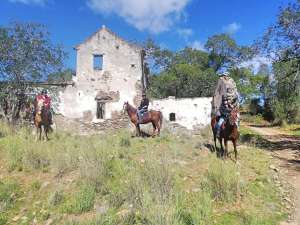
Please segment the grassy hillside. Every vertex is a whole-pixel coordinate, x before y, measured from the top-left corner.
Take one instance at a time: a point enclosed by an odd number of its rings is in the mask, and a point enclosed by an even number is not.
[[[211,139],[209,130],[203,131],[203,135],[193,137],[177,136],[164,133],[160,138],[131,138],[129,132],[124,130],[116,134],[111,133],[104,135],[85,137],[56,132],[51,135],[51,142],[35,142],[30,130],[24,129],[12,130],[2,123],[1,127],[0,150],[0,225],[7,224],[23,224],[110,225],[116,224],[131,225],[208,225],[212,224],[225,225],[245,224],[250,225],[274,225],[286,217],[281,200],[281,194],[274,182],[275,171],[269,169],[270,163],[270,156],[264,151],[250,147],[239,146],[239,163],[235,164],[230,160],[224,161],[217,158],[215,153],[211,153],[205,146]]]

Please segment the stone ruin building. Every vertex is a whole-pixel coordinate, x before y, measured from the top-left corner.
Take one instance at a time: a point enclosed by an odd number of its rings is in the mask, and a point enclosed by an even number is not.
[[[147,88],[148,79],[147,68],[144,62],[145,51],[139,46],[126,41],[121,38],[104,26],[96,32],[83,42],[75,47],[77,53],[76,74],[73,78],[74,86],[68,86],[64,91],[60,92],[59,112],[65,117],[71,119],[79,119],[83,121],[95,124],[100,124],[100,127],[118,128],[128,126],[129,122],[126,116],[122,112],[124,102],[127,101],[131,104],[138,106],[141,96],[142,90]],[[162,111],[165,121],[178,124],[190,130],[208,125],[210,123],[211,103],[211,98],[199,98],[177,99],[171,97],[166,99],[152,100],[149,108],[160,110]]]
[[[60,101],[59,112],[67,118],[82,119],[86,121],[101,122],[112,119],[117,119],[122,117],[121,113],[124,101],[128,101],[132,104],[137,105],[141,97],[142,90],[146,88],[147,76],[144,72],[145,68],[144,61],[144,50],[139,46],[125,41],[104,26],[82,43],[75,47],[77,54],[76,76],[72,77],[75,85],[73,87],[69,86],[64,91],[60,93]]]

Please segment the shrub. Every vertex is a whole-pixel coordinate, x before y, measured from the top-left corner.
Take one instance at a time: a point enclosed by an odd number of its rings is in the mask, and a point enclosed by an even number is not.
[[[3,225],[7,224],[8,220],[6,215],[5,214],[0,212],[0,225]]]
[[[33,191],[38,191],[41,187],[41,182],[39,181],[34,181],[31,185],[31,189],[35,190]]]
[[[211,224],[212,212],[212,202],[211,195],[209,191],[200,191],[200,192],[188,194],[183,194],[181,201],[180,199],[181,204],[178,210],[179,219],[183,224],[190,225],[206,225]]]
[[[120,146],[123,147],[130,147],[131,145],[130,139],[127,137],[122,137],[120,141]]]
[[[56,206],[58,205],[63,201],[64,197],[63,192],[61,191],[56,191],[58,190],[54,191],[55,192],[51,193],[48,199],[48,204],[51,206]]]
[[[216,199],[218,201],[224,201],[228,202],[235,200],[239,189],[238,185],[239,185],[238,177],[237,172],[237,168],[231,163],[224,162],[222,161],[214,160],[214,161],[209,167],[205,175],[205,178],[202,184],[204,190],[210,191],[212,196],[212,198]]]
[[[79,214],[81,213],[90,211],[93,207],[94,206],[95,194],[95,190],[93,187],[85,185],[86,186],[82,186],[78,192],[73,195],[75,196],[71,196],[71,199],[64,205],[63,206],[63,212],[74,214]]]
[[[20,193],[19,192],[19,186],[17,183],[13,182],[6,182],[4,183],[0,181],[0,212],[6,211],[8,209],[12,207],[13,207],[14,204],[16,199]]]

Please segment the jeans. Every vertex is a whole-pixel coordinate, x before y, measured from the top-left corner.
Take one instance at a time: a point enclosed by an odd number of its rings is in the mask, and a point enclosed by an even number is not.
[[[142,109],[138,110],[137,114],[138,112],[138,120],[141,121],[142,119],[143,114],[148,110],[146,109]]]
[[[217,124],[216,125],[217,130],[219,130],[220,129],[222,125],[225,120],[223,117],[220,117],[220,118]]]

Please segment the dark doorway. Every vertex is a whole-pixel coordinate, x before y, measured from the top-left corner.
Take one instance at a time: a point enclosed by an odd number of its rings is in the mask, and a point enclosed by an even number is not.
[[[105,103],[100,101],[97,101],[97,110],[96,115],[97,119],[104,119],[105,111]]]
[[[176,114],[174,113],[170,113],[169,116],[169,121],[176,121]]]

